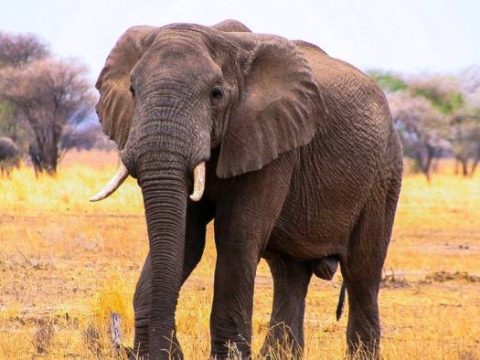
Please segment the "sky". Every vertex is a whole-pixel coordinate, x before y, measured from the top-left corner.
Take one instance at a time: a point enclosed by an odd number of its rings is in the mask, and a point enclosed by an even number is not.
[[[0,6],[0,31],[36,33],[48,44],[52,52],[60,57],[75,57],[88,66],[91,78],[95,80],[103,65],[106,57],[120,35],[129,27],[135,25],[162,25],[178,22],[187,22],[205,25],[212,25],[228,18],[239,20],[256,32],[275,34],[291,39],[302,39],[316,44],[333,56],[344,60],[364,70],[385,70],[404,74],[433,73],[455,74],[472,65],[480,65],[480,0],[394,0],[312,0],[306,1],[256,0],[213,0],[209,1],[173,0],[2,0]]]

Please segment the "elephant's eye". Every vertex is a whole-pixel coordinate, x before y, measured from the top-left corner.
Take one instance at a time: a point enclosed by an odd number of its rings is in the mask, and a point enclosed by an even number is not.
[[[223,89],[219,86],[217,85],[212,88],[211,95],[212,101],[215,102],[219,101],[224,96]]]
[[[129,91],[130,89],[130,93],[134,96],[135,96],[135,91],[133,87],[134,86],[130,86]]]

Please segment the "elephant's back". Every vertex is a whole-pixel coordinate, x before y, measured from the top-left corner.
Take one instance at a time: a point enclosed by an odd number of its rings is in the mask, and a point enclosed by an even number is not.
[[[301,49],[311,66],[322,97],[324,112],[318,120],[318,130],[311,143],[299,152],[305,157],[310,157],[313,162],[318,154],[334,163],[342,163],[343,174],[353,176],[360,171],[367,182],[372,181],[376,169],[386,166],[392,161],[401,161],[401,147],[398,141],[387,101],[383,92],[373,80],[353,66],[343,61],[328,56],[323,50],[310,46],[301,45]]]
[[[16,144],[11,138],[7,137],[0,137],[0,158],[2,159],[14,157],[18,155],[19,151],[19,150]]]
[[[319,122],[319,132],[327,135],[332,132],[347,132],[363,138],[350,137],[350,141],[357,142],[362,141],[367,143],[373,138],[381,151],[384,147],[392,129],[392,121],[386,99],[382,91],[374,81],[361,71],[349,63],[329,56],[326,52],[312,44],[297,41],[296,44],[310,65],[322,97],[324,113]]]

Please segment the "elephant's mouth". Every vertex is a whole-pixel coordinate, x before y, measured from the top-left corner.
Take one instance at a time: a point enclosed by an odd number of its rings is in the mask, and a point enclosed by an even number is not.
[[[116,191],[128,177],[129,173],[125,165],[120,160],[120,164],[118,170],[108,183],[95,195],[90,198],[89,201],[94,202],[102,200],[108,197]],[[201,200],[204,192],[206,180],[206,170],[205,161],[202,161],[195,166],[193,170],[193,191],[190,197],[191,200],[196,202]]]

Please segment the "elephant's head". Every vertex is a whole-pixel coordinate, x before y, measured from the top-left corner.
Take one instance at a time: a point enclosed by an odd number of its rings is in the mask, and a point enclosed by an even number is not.
[[[136,177],[143,193],[147,222],[153,273],[152,280],[152,310],[150,322],[151,334],[170,334],[174,326],[174,313],[182,274],[186,210],[189,192],[193,201],[201,200],[205,179],[205,162],[210,159],[211,149],[220,147],[216,170],[217,177],[226,178],[261,169],[284,152],[308,143],[314,134],[321,109],[321,99],[309,65],[293,43],[281,37],[243,32],[225,32],[221,25],[213,28],[187,24],[175,24],[159,28],[151,27],[135,27],[128,30],[119,40],[109,55],[96,85],[101,95],[97,107],[104,131],[117,143],[123,164],[118,173],[101,193],[92,200],[106,197],[118,187],[128,174]],[[150,344],[152,353],[159,350],[164,344],[158,335]],[[245,30],[240,26],[233,31]]]

